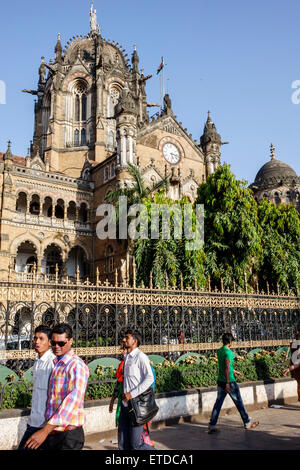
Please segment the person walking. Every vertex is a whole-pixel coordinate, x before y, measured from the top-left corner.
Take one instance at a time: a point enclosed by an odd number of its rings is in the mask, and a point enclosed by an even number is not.
[[[239,387],[234,376],[242,377],[241,373],[233,369],[233,362],[234,356],[230,348],[232,344],[233,338],[232,333],[224,333],[222,337],[223,346],[217,352],[219,372],[217,382],[218,386],[217,391],[217,398],[212,413],[209,424],[209,433],[211,434],[219,431],[216,426],[219,415],[225,398],[227,394],[231,397],[240,414],[246,429],[252,429],[258,426],[259,422],[253,422],[249,417],[242,400]]]
[[[88,368],[81,358],[78,357],[71,348],[73,341],[72,329],[68,324],[62,323],[54,326],[51,335],[51,343],[53,351],[56,356],[54,360],[54,367],[49,382],[48,399],[46,413],[46,423],[44,427],[32,435],[26,442],[25,447],[32,449],[36,449],[41,448],[47,450],[81,450],[84,444],[84,436],[83,425],[85,421],[84,412],[84,398],[88,380],[89,373]]]
[[[46,422],[45,416],[48,393],[48,389],[49,379],[54,366],[53,360],[56,358],[50,348],[51,329],[47,326],[41,325],[34,330],[33,346],[37,354],[37,357],[33,366],[33,386],[31,411],[26,430],[19,444],[18,450],[24,450],[24,446],[27,441],[33,434],[44,426]]]
[[[120,347],[122,359],[119,365],[115,376],[117,380],[109,406],[109,413],[112,413],[115,400],[118,399],[117,405],[116,416],[116,426],[118,426],[118,422],[121,408],[122,397],[123,391],[123,375],[124,357],[126,353],[126,349],[124,343],[122,342]]]
[[[124,341],[127,352],[124,358],[123,377],[123,391],[121,407],[118,426],[118,444],[119,450],[154,450],[154,447],[144,442],[142,438],[144,427],[143,425],[137,426],[133,426],[130,419],[128,407],[129,400],[138,396],[150,388],[153,383],[154,379],[149,359],[139,348],[141,341],[139,333],[133,330],[127,330],[124,337]]]
[[[298,328],[295,337],[295,341],[291,342],[290,345],[290,366],[294,364],[293,360],[299,360],[300,358],[300,335],[299,326]],[[298,401],[300,401],[300,369],[296,368],[291,370],[291,377],[294,378],[297,382],[297,387]],[[297,351],[297,354],[294,353]]]

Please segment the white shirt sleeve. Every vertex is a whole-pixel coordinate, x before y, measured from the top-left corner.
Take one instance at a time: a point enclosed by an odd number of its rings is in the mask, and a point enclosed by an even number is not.
[[[139,360],[139,366],[142,378],[144,379],[139,383],[137,387],[133,389],[130,393],[131,393],[132,398],[134,398],[146,391],[152,384],[154,382],[154,378],[149,359],[146,355],[141,354]]]

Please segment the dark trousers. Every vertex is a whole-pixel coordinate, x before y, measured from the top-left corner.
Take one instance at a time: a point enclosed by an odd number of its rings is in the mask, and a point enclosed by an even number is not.
[[[25,432],[20,442],[19,446],[17,450],[27,450],[24,446],[27,440],[37,431],[42,428],[33,427],[29,425],[28,424]]]
[[[142,434],[144,429],[144,425],[138,426],[132,426],[129,414],[128,407],[124,407],[121,403],[121,410],[118,423],[118,446],[119,450],[155,450],[154,447],[144,443],[142,439]]]
[[[230,390],[229,394],[237,408],[240,414],[244,424],[245,425],[249,423],[250,419],[243,403],[238,384],[235,382],[230,382]],[[209,424],[212,426],[216,425],[224,400],[227,394],[225,390],[226,382],[218,382],[218,392],[217,399],[214,406]]]
[[[42,450],[81,450],[84,445],[84,434],[83,427],[78,427],[77,429],[57,433],[53,434],[49,434],[45,441],[42,445]]]

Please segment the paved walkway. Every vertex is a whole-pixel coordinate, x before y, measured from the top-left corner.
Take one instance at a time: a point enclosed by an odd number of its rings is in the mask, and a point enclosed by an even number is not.
[[[151,431],[151,438],[155,443],[157,450],[195,450],[195,449],[206,450],[300,450],[300,403],[288,405],[283,405],[281,409],[269,408],[253,411],[249,413],[252,419],[260,422],[259,426],[253,430],[244,430],[239,414],[232,414],[224,416],[219,419],[218,426],[220,433],[212,435],[207,434],[207,421],[204,420],[200,422],[174,425]],[[112,442],[116,437],[116,433],[113,437],[107,438],[100,434],[87,435],[84,449],[89,450],[117,450],[117,444]],[[104,443],[99,441],[104,439]]]

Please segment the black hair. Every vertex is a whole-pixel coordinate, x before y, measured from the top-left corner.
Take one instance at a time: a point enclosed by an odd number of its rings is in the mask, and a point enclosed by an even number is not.
[[[68,339],[71,339],[73,336],[73,332],[71,326],[65,323],[61,323],[54,326],[51,332],[51,337],[54,333],[59,334],[63,334],[65,333]]]
[[[141,343],[141,337],[140,333],[136,330],[129,329],[125,331],[124,336],[128,334],[132,335],[134,339],[138,340],[137,341],[137,346],[139,347]]]
[[[297,333],[295,336],[296,341],[297,340],[300,340],[300,333]]]
[[[224,346],[230,343],[234,340],[233,335],[230,333],[224,333],[222,336],[222,341]]]
[[[34,329],[34,334],[39,333],[43,333],[47,336],[50,341],[51,337],[51,328],[46,325],[40,325]]]

